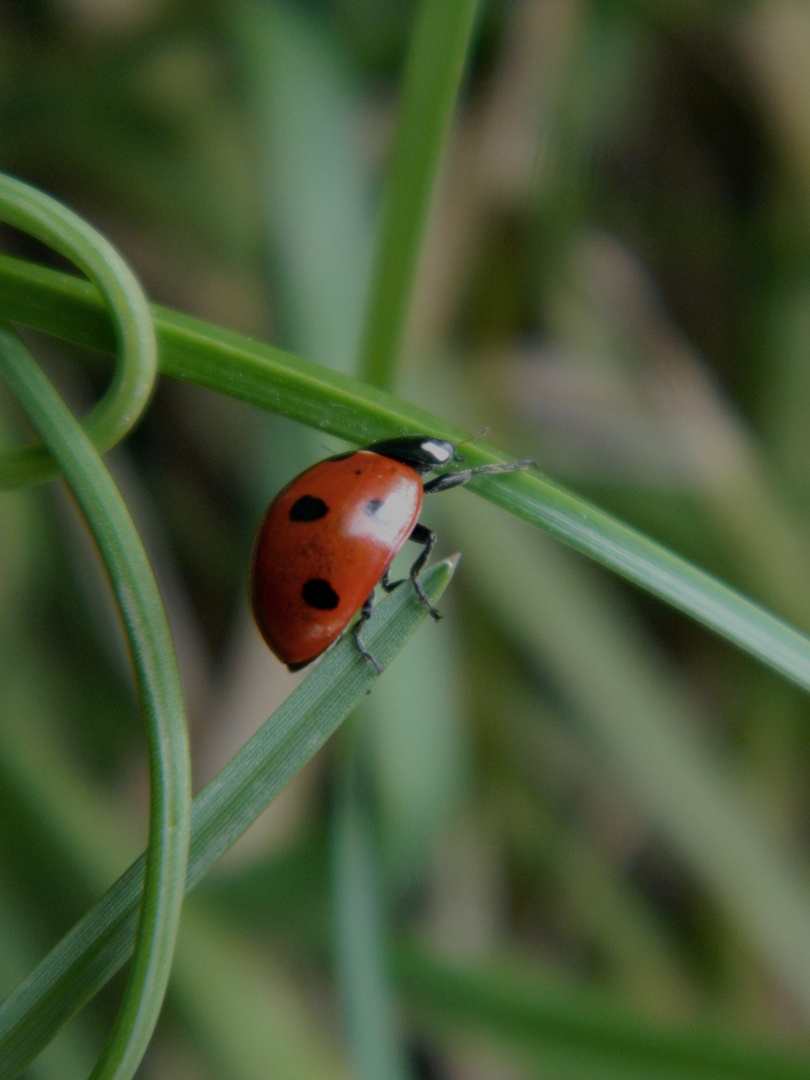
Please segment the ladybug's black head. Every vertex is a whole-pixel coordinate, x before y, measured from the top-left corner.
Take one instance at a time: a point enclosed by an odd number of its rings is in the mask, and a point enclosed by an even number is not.
[[[370,451],[393,459],[409,466],[420,475],[424,475],[455,460],[459,460],[456,454],[455,446],[451,441],[425,436],[405,436],[369,445],[366,449]]]

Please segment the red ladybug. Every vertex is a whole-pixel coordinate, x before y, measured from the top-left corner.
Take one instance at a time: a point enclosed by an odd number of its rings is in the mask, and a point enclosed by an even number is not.
[[[250,588],[254,618],[269,648],[293,671],[313,661],[341,635],[359,610],[360,614],[353,636],[361,655],[381,673],[382,668],[365,646],[359,633],[371,614],[375,587],[379,582],[388,592],[398,584],[388,581],[390,563],[408,539],[425,546],[409,572],[418,597],[436,620],[440,617],[423,590],[419,576],[435,544],[436,535],[418,522],[423,494],[443,491],[464,484],[475,475],[509,472],[526,468],[533,462],[485,465],[436,477],[424,484],[421,478],[439,467],[461,460],[452,441],[414,435],[376,443],[360,451],[333,457],[313,466],[288,484],[270,504],[257,534],[252,557]]]

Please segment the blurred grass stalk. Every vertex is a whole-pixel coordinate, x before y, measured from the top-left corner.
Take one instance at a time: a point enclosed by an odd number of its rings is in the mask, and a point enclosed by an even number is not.
[[[327,740],[378,677],[358,653],[350,635],[331,648],[307,678],[194,801],[192,809],[192,838],[186,887],[190,889],[253,822],[266,805]],[[0,1008],[0,1076],[14,1076],[112,975],[124,963],[132,947],[144,873],[144,858],[137,859]],[[365,640],[383,665],[387,665],[428,614],[411,590],[397,590],[378,605],[365,633]],[[32,760],[23,762],[22,771],[15,761],[18,754],[36,759],[36,746],[30,741],[0,742],[0,754],[9,757],[15,772],[23,771],[29,788],[47,783]],[[451,558],[430,567],[423,576],[424,587],[434,602],[443,594],[456,565]]]
[[[379,387],[390,388],[394,385],[402,337],[411,304],[416,269],[442,154],[447,142],[474,29],[479,0],[447,0],[441,3],[422,0],[418,9],[403,80],[393,148],[386,177],[359,370],[363,379]]]
[[[220,924],[215,916],[187,900],[169,990],[169,1006],[178,1011],[224,1076],[237,1075],[242,1080],[265,1080],[269,1062],[280,1061],[278,1075],[303,1080],[317,1076],[330,1080],[346,1080],[335,1048],[330,1046],[313,1003],[307,1001],[295,981],[270,956],[258,958],[254,948]],[[16,665],[17,681],[12,698],[5,696],[12,680],[4,678],[2,703],[10,715],[22,715],[14,701],[26,702],[26,724],[6,725],[0,745],[0,767],[8,792],[26,816],[35,820],[49,856],[64,858],[88,899],[100,894],[123,868],[128,852],[134,857],[138,847],[128,827],[129,811],[87,781],[60,748],[58,716],[46,721],[29,703],[37,698],[38,681],[29,664]],[[60,1076],[82,1074],[60,1058]]]
[[[474,1032],[508,1048],[532,1075],[545,1076],[550,1066],[604,1080],[621,1075],[656,1075],[659,1068],[677,1080],[698,1076],[739,1080],[800,1080],[807,1074],[803,1058],[782,1050],[738,1042],[710,1029],[657,1027],[618,1009],[600,995],[584,993],[505,957],[484,963],[449,961],[419,946],[405,944],[394,949],[391,968],[422,1025],[440,1040]],[[237,914],[234,925],[213,912],[202,897],[188,900],[168,998],[221,1075],[260,1080],[271,1074],[299,1080],[344,1080],[347,1075],[325,1033],[318,1003],[312,1001],[274,955],[245,936]],[[47,721],[32,714],[31,723],[3,736],[2,772],[39,820],[52,851],[61,853],[90,895],[109,881],[107,867],[120,864],[122,850],[133,850],[125,810],[92,787],[60,749],[58,735]],[[263,920],[272,938],[273,908],[269,907]],[[32,692],[25,677],[19,691],[30,701]],[[55,799],[65,811],[60,818],[50,808]]]
[[[416,270],[436,180],[462,83],[476,19],[478,0],[422,0],[418,7],[401,86],[391,158],[387,166],[359,363],[360,376],[376,387],[391,388],[395,384],[403,335],[412,299]],[[411,1075],[395,1020],[396,1009],[387,974],[386,955],[387,933],[379,853],[372,841],[372,817],[367,800],[361,798],[360,774],[369,759],[358,753],[359,726],[356,718],[343,733],[339,782],[337,786],[333,842],[337,967],[346,1017],[349,1050],[357,1076],[366,1080],[404,1080]]]
[[[810,545],[802,525],[779,492],[775,470],[769,465],[765,450],[710,377],[706,363],[690,347],[664,312],[650,277],[627,249],[605,235],[585,238],[573,262],[573,275],[585,295],[569,298],[568,324],[589,325],[604,337],[606,361],[620,378],[626,355],[635,359],[630,375],[648,408],[658,441],[666,447],[670,483],[687,488],[703,503],[754,593],[804,630],[810,631],[810,580],[805,570],[810,560]],[[577,348],[577,338],[568,342],[572,352]]]
[[[504,521],[488,506],[459,500],[453,517],[465,536],[465,562],[472,565],[476,589],[516,647],[544,668],[549,666],[580,723],[588,728],[625,780],[654,827],[660,828],[698,877],[709,885],[742,934],[755,943],[761,956],[810,1015],[810,897],[802,864],[777,836],[772,835],[694,734],[693,708],[682,687],[608,587],[597,582],[565,552],[539,538],[527,536],[518,524]],[[516,566],[527,568],[517,578],[509,569]]]

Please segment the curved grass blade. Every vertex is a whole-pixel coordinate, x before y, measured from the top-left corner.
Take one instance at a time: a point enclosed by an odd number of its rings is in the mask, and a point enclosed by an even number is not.
[[[324,656],[315,669],[204,790],[192,802],[191,839],[186,886],[190,890],[239,837],[295,773],[313,756],[373,685],[377,675],[359,655],[349,634]],[[9,1080],[30,1062],[61,1026],[83,1006],[125,962],[132,949],[144,874],[143,855],[50,953],[26,981],[0,1008],[0,1080]],[[411,588],[399,588],[378,603],[363,638],[385,667],[427,616]],[[430,567],[421,579],[431,601],[437,602],[453,574],[457,556]]]
[[[470,488],[505,509],[542,528],[598,562],[685,612],[810,692],[810,640],[717,579],[536,472],[472,481]],[[274,411],[341,438],[365,444],[393,434],[430,433],[457,441],[467,434],[428,413],[354,379],[326,370],[275,348],[158,306],[152,308],[159,344],[159,365],[162,372]],[[114,344],[107,316],[96,291],[89,283],[5,257],[0,257],[0,308],[10,317],[76,342],[111,352]],[[504,460],[502,453],[477,441],[464,448],[470,465]]]
[[[183,898],[188,848],[191,793],[189,751],[182,694],[169,630],[149,563],[120,495],[94,447],[27,350],[12,332],[0,326],[0,371],[17,400],[55,458],[88,523],[106,567],[126,630],[143,705],[148,744],[151,784],[149,844],[142,903],[136,906],[138,921],[136,950],[116,1022],[92,1078],[128,1078],[134,1075],[157,1021],[169,976]],[[22,1038],[36,1039],[36,1019],[22,1015]]]
[[[118,363],[111,385],[84,422],[85,432],[102,454],[123,438],[138,420],[149,398],[157,370],[155,337],[148,303],[132,272],[111,244],[85,221],[48,195],[8,175],[0,173],[0,220],[25,231],[63,255],[86,274],[98,286],[116,328]],[[43,446],[28,446],[0,455],[0,488],[47,480],[58,473],[51,456]]]

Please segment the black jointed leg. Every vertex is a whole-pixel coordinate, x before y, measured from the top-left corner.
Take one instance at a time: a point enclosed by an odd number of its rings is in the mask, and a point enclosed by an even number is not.
[[[367,648],[361,638],[360,632],[364,624],[370,619],[374,605],[374,593],[372,592],[366,600],[360,610],[360,617],[354,628],[353,635],[356,647],[362,657],[374,667],[378,675],[382,673],[384,669],[373,655]]]
[[[390,566],[384,573],[379,583],[386,593],[392,592],[401,584],[404,579],[400,579],[394,582],[390,582]]]
[[[424,548],[412,566],[409,575],[420,602],[427,607],[433,619],[437,621],[442,617],[430,601],[425,592],[419,579],[419,575],[426,564],[437,540],[436,534],[423,525],[417,524],[409,536],[409,540],[423,544]]]
[[[529,459],[507,463],[491,463],[453,473],[449,473],[438,476],[424,484],[423,488],[424,494],[439,493],[467,483],[475,476],[496,474],[522,471],[534,465],[534,461]]]

